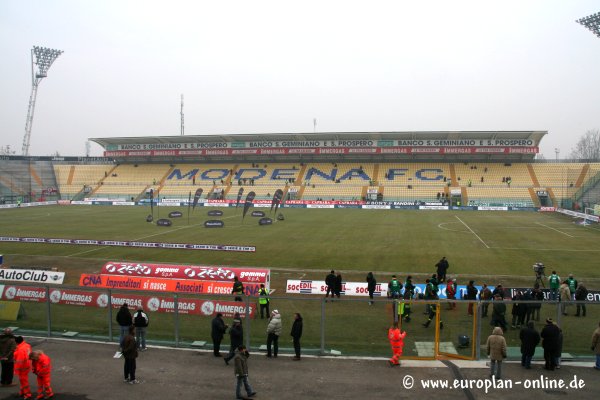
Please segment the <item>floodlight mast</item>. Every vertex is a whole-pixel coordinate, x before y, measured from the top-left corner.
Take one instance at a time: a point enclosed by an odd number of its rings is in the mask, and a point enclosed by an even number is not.
[[[29,149],[31,132],[35,108],[35,105],[37,94],[39,84],[43,78],[47,77],[47,72],[53,63],[64,51],[37,46],[34,46],[31,52],[32,85],[32,89],[30,97],[26,122],[25,132],[22,149],[22,155],[27,156],[29,155]]]
[[[600,12],[599,12],[583,18],[576,20],[576,22],[584,26],[598,37],[600,37]]]

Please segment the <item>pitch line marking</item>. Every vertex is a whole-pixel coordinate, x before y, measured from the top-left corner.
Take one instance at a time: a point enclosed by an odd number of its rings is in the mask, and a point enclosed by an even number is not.
[[[535,223],[537,224],[544,227],[552,230],[567,236],[572,238],[575,237],[569,234],[552,227],[546,225],[538,222]]]
[[[456,215],[455,216],[470,232],[477,237],[480,242],[488,249],[490,249],[490,248],[472,229],[463,221]]]
[[[503,247],[492,247],[489,249],[508,250],[517,250],[540,251],[547,251],[570,252],[600,252],[600,250],[590,249],[569,249],[547,248],[533,248]]]

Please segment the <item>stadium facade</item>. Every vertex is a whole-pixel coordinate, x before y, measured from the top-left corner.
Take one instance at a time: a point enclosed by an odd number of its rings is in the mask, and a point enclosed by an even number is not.
[[[585,162],[551,162],[535,159],[546,131],[431,131],[427,132],[356,132],[296,133],[90,138],[104,148],[104,157],[35,157],[5,156],[1,158],[0,189],[3,202],[50,200],[85,202],[115,202],[131,204],[182,204],[189,201],[192,193],[200,193],[200,204],[228,204],[239,201],[240,192],[255,192],[255,205],[269,202],[277,191],[283,192],[283,200],[290,206],[320,205],[373,207],[399,204],[407,206],[513,209],[567,208],[582,211],[600,202],[600,164]]]

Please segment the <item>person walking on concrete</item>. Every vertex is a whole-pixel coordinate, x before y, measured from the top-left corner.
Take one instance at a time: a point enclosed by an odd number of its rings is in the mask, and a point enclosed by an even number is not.
[[[116,318],[116,320],[120,327],[120,336],[119,341],[121,349],[123,348],[123,343],[124,339],[128,332],[129,328],[133,323],[133,320],[127,304],[128,303],[123,303],[118,312]]]
[[[32,364],[32,371],[37,377],[37,386],[38,386],[36,399],[49,399],[53,398],[54,394],[51,387],[51,360],[42,350],[38,350],[31,352],[30,357]]]
[[[124,359],[124,381],[131,384],[138,384],[141,383],[137,380],[135,375],[136,371],[136,359],[138,356],[138,352],[135,337],[135,328],[132,324],[128,330],[128,334],[124,337],[122,352]]]
[[[278,352],[278,339],[281,334],[282,330],[282,326],[281,317],[278,310],[273,310],[269,323],[267,327],[267,357],[271,359],[272,355],[277,358]]]
[[[366,278],[369,297],[369,305],[372,305],[373,303],[374,291],[375,293],[377,283],[373,273],[369,272]]]
[[[231,344],[230,349],[228,356],[224,358],[224,362],[228,365],[230,360],[235,356],[235,352],[237,348],[243,344],[243,330],[240,317],[233,318],[232,326],[229,331]]]
[[[213,343],[213,352],[215,357],[222,357],[220,350],[220,345],[225,333],[228,326],[224,322],[222,313],[218,313],[213,319],[211,323],[211,336]]]
[[[149,319],[148,315],[144,312],[142,306],[138,307],[133,319],[135,328],[136,336],[136,343],[139,350],[144,351],[146,350],[146,336],[147,328],[149,324]]]
[[[556,367],[556,359],[560,344],[560,331],[557,325],[555,325],[552,319],[548,318],[545,325],[540,334],[542,341],[542,346],[544,350],[544,354],[545,364],[544,368],[547,370],[554,370]]]
[[[299,361],[301,358],[301,350],[300,339],[302,335],[303,325],[303,320],[300,313],[295,313],[294,321],[292,327],[291,331],[291,335],[293,339],[294,350],[295,352],[295,356],[292,360]]]
[[[235,353],[234,362],[234,371],[236,378],[236,399],[244,399],[241,394],[241,387],[243,383],[246,392],[248,397],[252,397],[257,394],[252,388],[248,380],[248,365],[247,361],[250,355],[245,346],[241,344],[237,349]]]
[[[520,330],[521,350],[522,357],[521,361],[521,365],[527,369],[531,369],[531,360],[535,353],[535,350],[540,341],[540,334],[535,330],[534,321],[529,321],[524,328]]]
[[[334,270],[331,270],[329,274],[327,275],[325,279],[326,289],[326,293],[325,298],[327,298],[331,293],[331,296],[332,300],[335,296],[336,275]]]
[[[595,353],[596,359],[595,366],[593,367],[597,370],[600,370],[600,324],[599,322],[598,326],[593,333],[592,338],[592,343],[591,350]]]
[[[399,358],[402,356],[404,344],[404,340],[407,334],[406,331],[402,332],[398,325],[398,322],[394,322],[394,324],[389,328],[388,333],[388,337],[392,350],[393,355],[388,362],[392,367],[400,365]]]
[[[490,335],[487,340],[487,353],[490,358],[490,378],[501,379],[501,370],[502,362],[507,356],[507,350],[506,341],[503,335],[503,330],[499,327],[495,327]]]
[[[17,346],[14,355],[14,373],[18,376],[20,385],[19,395],[23,400],[27,400],[32,398],[29,382],[29,372],[31,372],[31,361],[29,357],[31,353],[31,346],[24,340],[22,336],[17,336],[15,339]]]
[[[5,328],[3,332],[0,336],[0,362],[1,366],[0,383],[1,386],[13,386],[14,368],[14,352],[17,346],[14,336],[10,328]]]
[[[260,284],[259,295],[260,317],[262,319],[264,319],[265,312],[266,310],[267,319],[270,313],[269,307],[270,309],[270,302],[268,290],[265,288],[264,284]]]

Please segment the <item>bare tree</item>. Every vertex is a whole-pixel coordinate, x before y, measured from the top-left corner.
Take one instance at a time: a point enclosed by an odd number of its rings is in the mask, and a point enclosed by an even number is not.
[[[588,130],[577,142],[574,147],[571,151],[571,158],[576,159],[596,160],[600,160],[600,129],[595,129],[593,130]]]
[[[10,145],[5,145],[7,146],[1,146],[0,149],[0,155],[14,155],[16,152],[12,150],[11,151]]]

